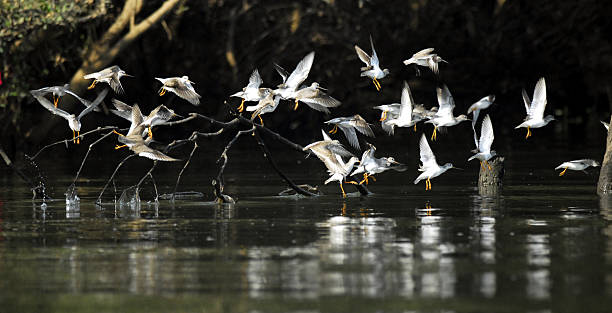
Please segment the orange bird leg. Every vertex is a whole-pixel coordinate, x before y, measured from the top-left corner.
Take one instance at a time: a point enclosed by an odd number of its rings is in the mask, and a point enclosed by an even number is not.
[[[297,99],[295,101],[294,111],[297,110],[298,106],[299,103]]]
[[[569,168],[565,168],[559,175],[559,176],[563,176],[567,170]]]
[[[387,112],[385,109],[385,112],[384,110],[380,119],[381,122],[386,120],[387,118]]]
[[[239,107],[238,106],[238,111],[241,112],[243,112],[244,108],[244,102],[245,102],[244,98],[243,98]]]
[[[94,80],[90,86],[87,88],[90,89],[94,88],[97,82],[98,81],[94,79]]]
[[[128,146],[126,145],[116,145],[115,148],[115,150]]]

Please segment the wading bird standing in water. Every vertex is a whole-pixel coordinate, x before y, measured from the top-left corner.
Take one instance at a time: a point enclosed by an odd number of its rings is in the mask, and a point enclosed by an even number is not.
[[[525,139],[529,138],[531,135],[531,128],[540,128],[546,126],[547,124],[556,119],[551,115],[544,116],[544,112],[547,102],[545,79],[543,77],[538,80],[534,90],[533,99],[530,100],[525,90],[522,90],[522,94],[523,100],[527,114],[527,116],[524,120],[524,122],[515,127],[515,129],[522,128],[527,128],[527,133]]]
[[[361,68],[361,77],[365,76],[371,78],[377,90],[380,92],[381,86],[378,80],[383,78],[389,74],[389,70],[380,68],[379,60],[376,52],[374,48],[372,37],[370,35],[370,40],[372,52],[371,56],[369,55],[358,46],[356,44],[354,47],[357,54],[360,60],[366,64],[366,66]]]

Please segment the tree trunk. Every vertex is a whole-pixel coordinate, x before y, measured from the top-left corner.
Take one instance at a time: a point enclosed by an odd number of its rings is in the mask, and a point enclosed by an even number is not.
[[[612,188],[611,180],[612,176],[612,133],[608,130],[606,149],[600,171],[600,174],[597,187],[597,192],[599,196],[611,194]],[[612,122],[612,116],[610,121]]]
[[[485,165],[481,166],[479,175],[478,186],[479,194],[483,196],[493,196],[498,195],[502,188],[503,184],[503,178],[505,170],[504,167],[504,157],[500,156],[497,156],[492,159],[488,161],[488,163],[491,169],[490,169]]]

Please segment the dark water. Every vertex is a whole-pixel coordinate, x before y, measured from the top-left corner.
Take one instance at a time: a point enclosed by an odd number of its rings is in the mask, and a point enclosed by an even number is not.
[[[598,171],[571,172],[560,178],[552,169],[562,161],[587,156],[602,156],[601,148],[576,153],[562,147],[547,153],[544,159],[539,151],[509,152],[504,192],[496,197],[481,197],[476,186],[478,163],[464,164],[462,157],[438,156],[440,162],[453,161],[467,170],[450,172],[432,181],[434,190],[425,192],[423,183],[415,187],[416,152],[411,148],[397,157],[410,165],[408,172],[382,174],[370,188],[375,194],[362,198],[348,185],[349,199],[341,199],[337,184],[321,187],[325,195],[313,199],[275,196],[285,187],[255,150],[232,153],[228,167],[226,192],[239,199],[238,204],[222,206],[212,203],[210,177],[217,169],[195,163],[179,186],[181,191],[194,190],[204,193],[203,199],[152,202],[152,184],[144,183],[140,210],[132,210],[113,205],[114,192],[112,184],[100,208],[93,203],[115,163],[109,162],[87,171],[79,182],[80,210],[67,210],[62,192],[70,183],[75,169],[72,165],[54,166],[46,172],[58,200],[49,202],[43,211],[40,201],[29,201],[30,192],[17,178],[7,173],[0,191],[0,312],[473,312],[610,312],[612,308],[612,211],[610,203],[594,195]],[[321,186],[326,174],[321,163],[298,156],[300,167],[290,160],[280,164],[296,182]],[[135,183],[146,171],[147,161],[138,160],[128,170],[120,171],[117,181],[118,190]],[[160,193],[172,192],[177,166],[164,166],[154,173]]]

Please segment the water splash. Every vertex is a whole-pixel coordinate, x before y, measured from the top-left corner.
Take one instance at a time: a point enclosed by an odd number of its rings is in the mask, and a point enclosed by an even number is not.
[[[79,217],[80,215],[80,199],[78,196],[75,185],[70,185],[72,186],[69,186],[65,193],[66,199],[65,197],[66,203],[66,217],[69,218]]]
[[[139,188],[133,186],[124,190],[121,195],[119,199],[119,205],[120,211],[122,216],[127,217],[139,217],[141,208],[141,200],[139,196]]]

